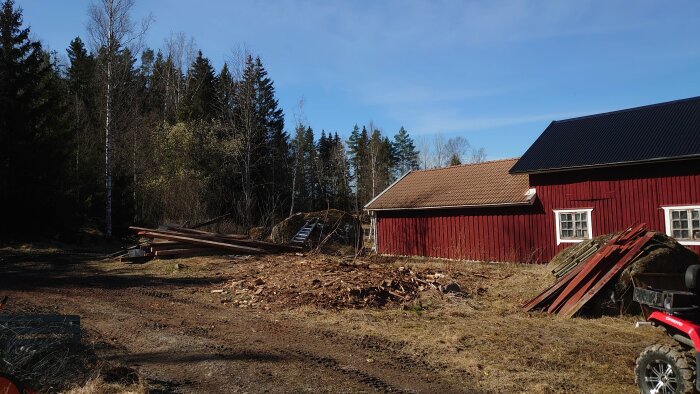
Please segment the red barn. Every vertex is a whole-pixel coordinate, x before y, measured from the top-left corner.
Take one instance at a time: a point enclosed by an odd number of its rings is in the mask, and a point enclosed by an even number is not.
[[[372,214],[377,250],[380,254],[425,256],[488,261],[545,262],[566,246],[599,235],[621,230],[637,222],[645,222],[654,230],[664,232],[695,251],[700,253],[700,97],[559,121],[552,122],[520,159],[503,160],[438,169],[409,172],[364,207]]]

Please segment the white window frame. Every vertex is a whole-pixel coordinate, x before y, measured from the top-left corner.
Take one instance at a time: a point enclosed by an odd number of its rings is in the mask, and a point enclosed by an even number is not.
[[[592,215],[593,208],[580,208],[576,209],[571,209],[553,210],[555,218],[556,238],[557,245],[564,243],[579,243],[586,239],[592,239],[592,230],[593,226]],[[560,214],[563,213],[584,213],[584,211],[587,215],[587,221],[588,219],[587,227],[588,233],[586,238],[574,239],[562,239],[560,229]]]
[[[668,236],[672,238],[672,228],[671,211],[678,210],[691,210],[700,209],[700,204],[696,205],[672,206],[663,206],[661,207],[664,211],[665,231]],[[685,245],[700,245],[700,240],[677,240],[680,244]],[[692,227],[690,230],[692,231]]]

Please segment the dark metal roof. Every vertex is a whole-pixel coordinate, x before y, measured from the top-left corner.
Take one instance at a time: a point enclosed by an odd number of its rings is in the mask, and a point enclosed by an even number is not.
[[[700,157],[700,97],[686,99],[559,121],[553,121],[511,169],[510,173],[532,173],[577,168]]]

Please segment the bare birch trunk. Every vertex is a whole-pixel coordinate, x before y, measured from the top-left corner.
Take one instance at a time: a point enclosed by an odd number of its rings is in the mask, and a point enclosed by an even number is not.
[[[109,10],[108,21],[108,35],[107,73],[106,90],[106,104],[105,127],[105,177],[106,203],[105,232],[107,237],[112,237],[112,170],[111,155],[112,149],[111,132],[112,100],[112,88],[113,34],[113,8],[110,0],[108,3]]]

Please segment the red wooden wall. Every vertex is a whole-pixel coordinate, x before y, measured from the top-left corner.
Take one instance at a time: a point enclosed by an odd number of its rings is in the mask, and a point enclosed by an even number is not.
[[[530,175],[530,184],[537,190],[537,198],[533,206],[476,208],[445,210],[377,211],[378,253],[397,255],[414,255],[485,261],[545,262],[570,243],[556,244],[554,209],[593,208],[591,215],[593,236],[618,231],[638,222],[646,222],[652,230],[665,232],[664,213],[660,206],[677,205],[700,205],[700,159],[674,162]],[[700,246],[688,246],[699,253]]]
[[[414,255],[458,259],[492,261],[528,261],[537,262],[543,260],[536,231],[537,223],[543,216],[537,214],[538,206],[512,207],[447,210],[403,211],[380,211],[377,218],[378,250],[382,254],[405,255]]]

